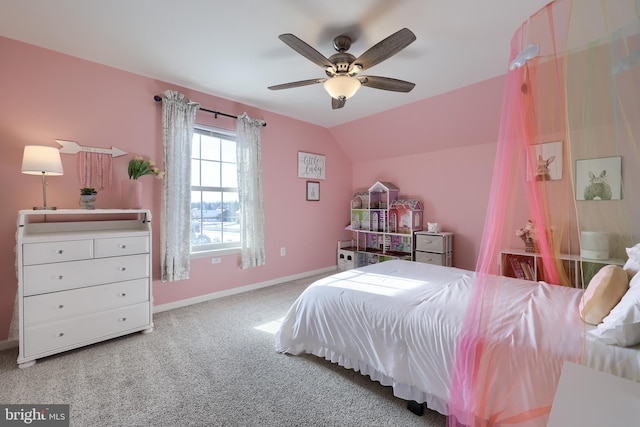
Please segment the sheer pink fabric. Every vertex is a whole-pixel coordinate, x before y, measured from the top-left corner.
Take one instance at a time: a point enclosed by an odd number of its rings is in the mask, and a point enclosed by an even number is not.
[[[449,425],[492,426],[496,425],[545,426],[551,409],[553,394],[530,400],[521,398],[527,393],[513,392],[528,387],[515,353],[508,364],[504,364],[502,340],[509,329],[500,309],[502,281],[497,270],[501,250],[507,248],[525,249],[516,232],[530,220],[534,223],[536,252],[542,260],[538,279],[559,286],[587,287],[590,275],[584,269],[576,271],[560,256],[567,254],[579,257],[581,253],[581,231],[609,232],[611,263],[626,260],[625,248],[640,242],[640,158],[637,141],[640,130],[638,84],[640,80],[640,24],[637,0],[555,0],[529,18],[513,36],[509,63],[531,44],[539,46],[539,55],[507,72],[491,192],[481,249],[477,264],[478,277],[456,351],[449,404]],[[538,347],[525,349],[544,363],[560,336],[556,331],[545,331],[545,338]],[[562,342],[572,350],[563,355],[564,360],[583,361],[584,335],[583,331]],[[608,187],[591,185],[605,172]],[[560,371],[548,380],[557,382]],[[554,167],[552,174],[547,170],[551,163]],[[499,370],[501,383],[495,383]]]

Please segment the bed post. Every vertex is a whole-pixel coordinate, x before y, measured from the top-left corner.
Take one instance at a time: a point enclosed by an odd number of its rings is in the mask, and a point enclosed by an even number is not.
[[[422,416],[424,413],[424,404],[413,400],[411,400],[407,402],[407,409],[411,411],[413,413],[418,416]]]

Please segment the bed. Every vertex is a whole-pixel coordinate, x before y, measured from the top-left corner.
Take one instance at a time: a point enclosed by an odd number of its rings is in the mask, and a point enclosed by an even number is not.
[[[394,395],[400,398],[425,404],[430,408],[447,416],[456,348],[476,275],[473,271],[400,260],[394,260],[338,273],[316,281],[305,290],[289,309],[276,336],[275,347],[278,352],[292,354],[309,353],[358,372],[393,389]],[[585,324],[579,316],[578,307],[583,292],[576,289],[517,279],[500,277],[500,298],[496,301],[505,321],[497,336],[491,338],[495,352],[494,366],[499,365],[485,379],[490,391],[486,406],[499,410],[501,419],[517,418],[531,408],[546,408],[523,425],[545,425],[564,361],[569,360],[620,376],[640,381],[640,346],[629,348],[607,345],[591,338],[586,332],[591,326]],[[476,416],[488,416],[479,414],[480,409],[472,409]]]

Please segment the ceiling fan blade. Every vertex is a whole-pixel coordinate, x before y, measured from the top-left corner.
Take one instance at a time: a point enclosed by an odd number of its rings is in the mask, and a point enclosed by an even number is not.
[[[346,102],[346,98],[342,97],[340,99],[332,98],[334,97],[331,98],[332,102],[332,109],[337,109],[342,108],[344,107]]]
[[[410,82],[392,78],[373,76],[359,76],[358,78],[363,86],[378,89],[400,92],[409,92],[415,87],[415,83]]]
[[[327,58],[308,44],[294,35],[289,33],[279,35],[279,37],[282,41],[294,50],[319,66],[323,68],[332,68],[335,72],[335,65]]]
[[[318,78],[314,79],[311,79],[300,81],[293,82],[282,84],[267,87],[272,90],[277,90],[286,89],[321,83],[328,79],[325,78]]]
[[[350,66],[349,71],[352,71],[355,65],[359,65],[362,71],[372,67],[396,54],[416,40],[415,34],[407,28],[404,28],[389,36],[366,51],[355,60]]]

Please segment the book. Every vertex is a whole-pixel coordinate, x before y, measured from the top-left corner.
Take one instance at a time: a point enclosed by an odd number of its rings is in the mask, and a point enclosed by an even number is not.
[[[513,257],[509,257],[510,262],[514,273],[517,278],[524,279],[524,273],[520,264],[517,258],[512,256]]]
[[[525,279],[528,280],[533,280],[533,276],[532,271],[529,264],[526,260],[520,260],[519,262]]]

